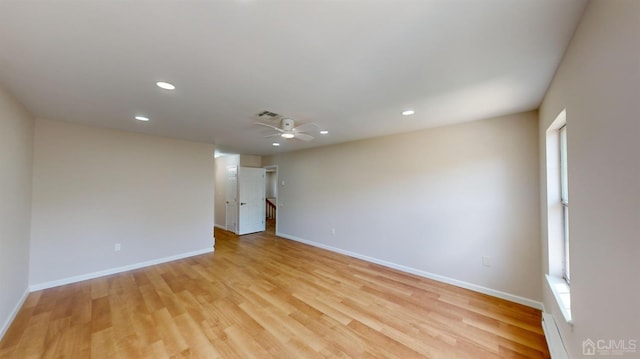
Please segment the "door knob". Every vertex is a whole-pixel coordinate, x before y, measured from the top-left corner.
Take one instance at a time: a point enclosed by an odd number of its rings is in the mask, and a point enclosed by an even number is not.
[[[248,203],[241,202],[240,204],[242,205],[246,205]]]

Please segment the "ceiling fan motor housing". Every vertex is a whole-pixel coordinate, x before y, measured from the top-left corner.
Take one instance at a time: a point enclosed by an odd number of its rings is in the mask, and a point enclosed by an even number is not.
[[[293,130],[294,126],[294,120],[287,118],[281,120],[281,126],[282,130],[289,131]]]

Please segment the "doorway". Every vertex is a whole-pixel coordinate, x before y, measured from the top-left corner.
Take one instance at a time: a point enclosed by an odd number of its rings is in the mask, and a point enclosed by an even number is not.
[[[266,202],[266,231],[275,234],[277,233],[278,217],[279,213],[278,206],[278,170],[277,165],[273,165],[269,166],[265,166],[264,168],[266,172],[265,188]]]

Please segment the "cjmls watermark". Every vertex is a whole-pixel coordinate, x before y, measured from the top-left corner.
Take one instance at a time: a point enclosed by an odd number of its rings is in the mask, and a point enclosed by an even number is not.
[[[582,352],[584,356],[607,355],[613,355],[620,356],[626,353],[636,353],[637,349],[637,339],[594,339],[588,338],[582,342]]]

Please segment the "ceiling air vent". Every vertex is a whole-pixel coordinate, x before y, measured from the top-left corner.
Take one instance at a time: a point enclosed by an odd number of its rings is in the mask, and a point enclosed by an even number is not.
[[[279,123],[283,116],[280,115],[276,113],[266,110],[257,114],[256,117],[259,121],[263,121],[270,122]]]

